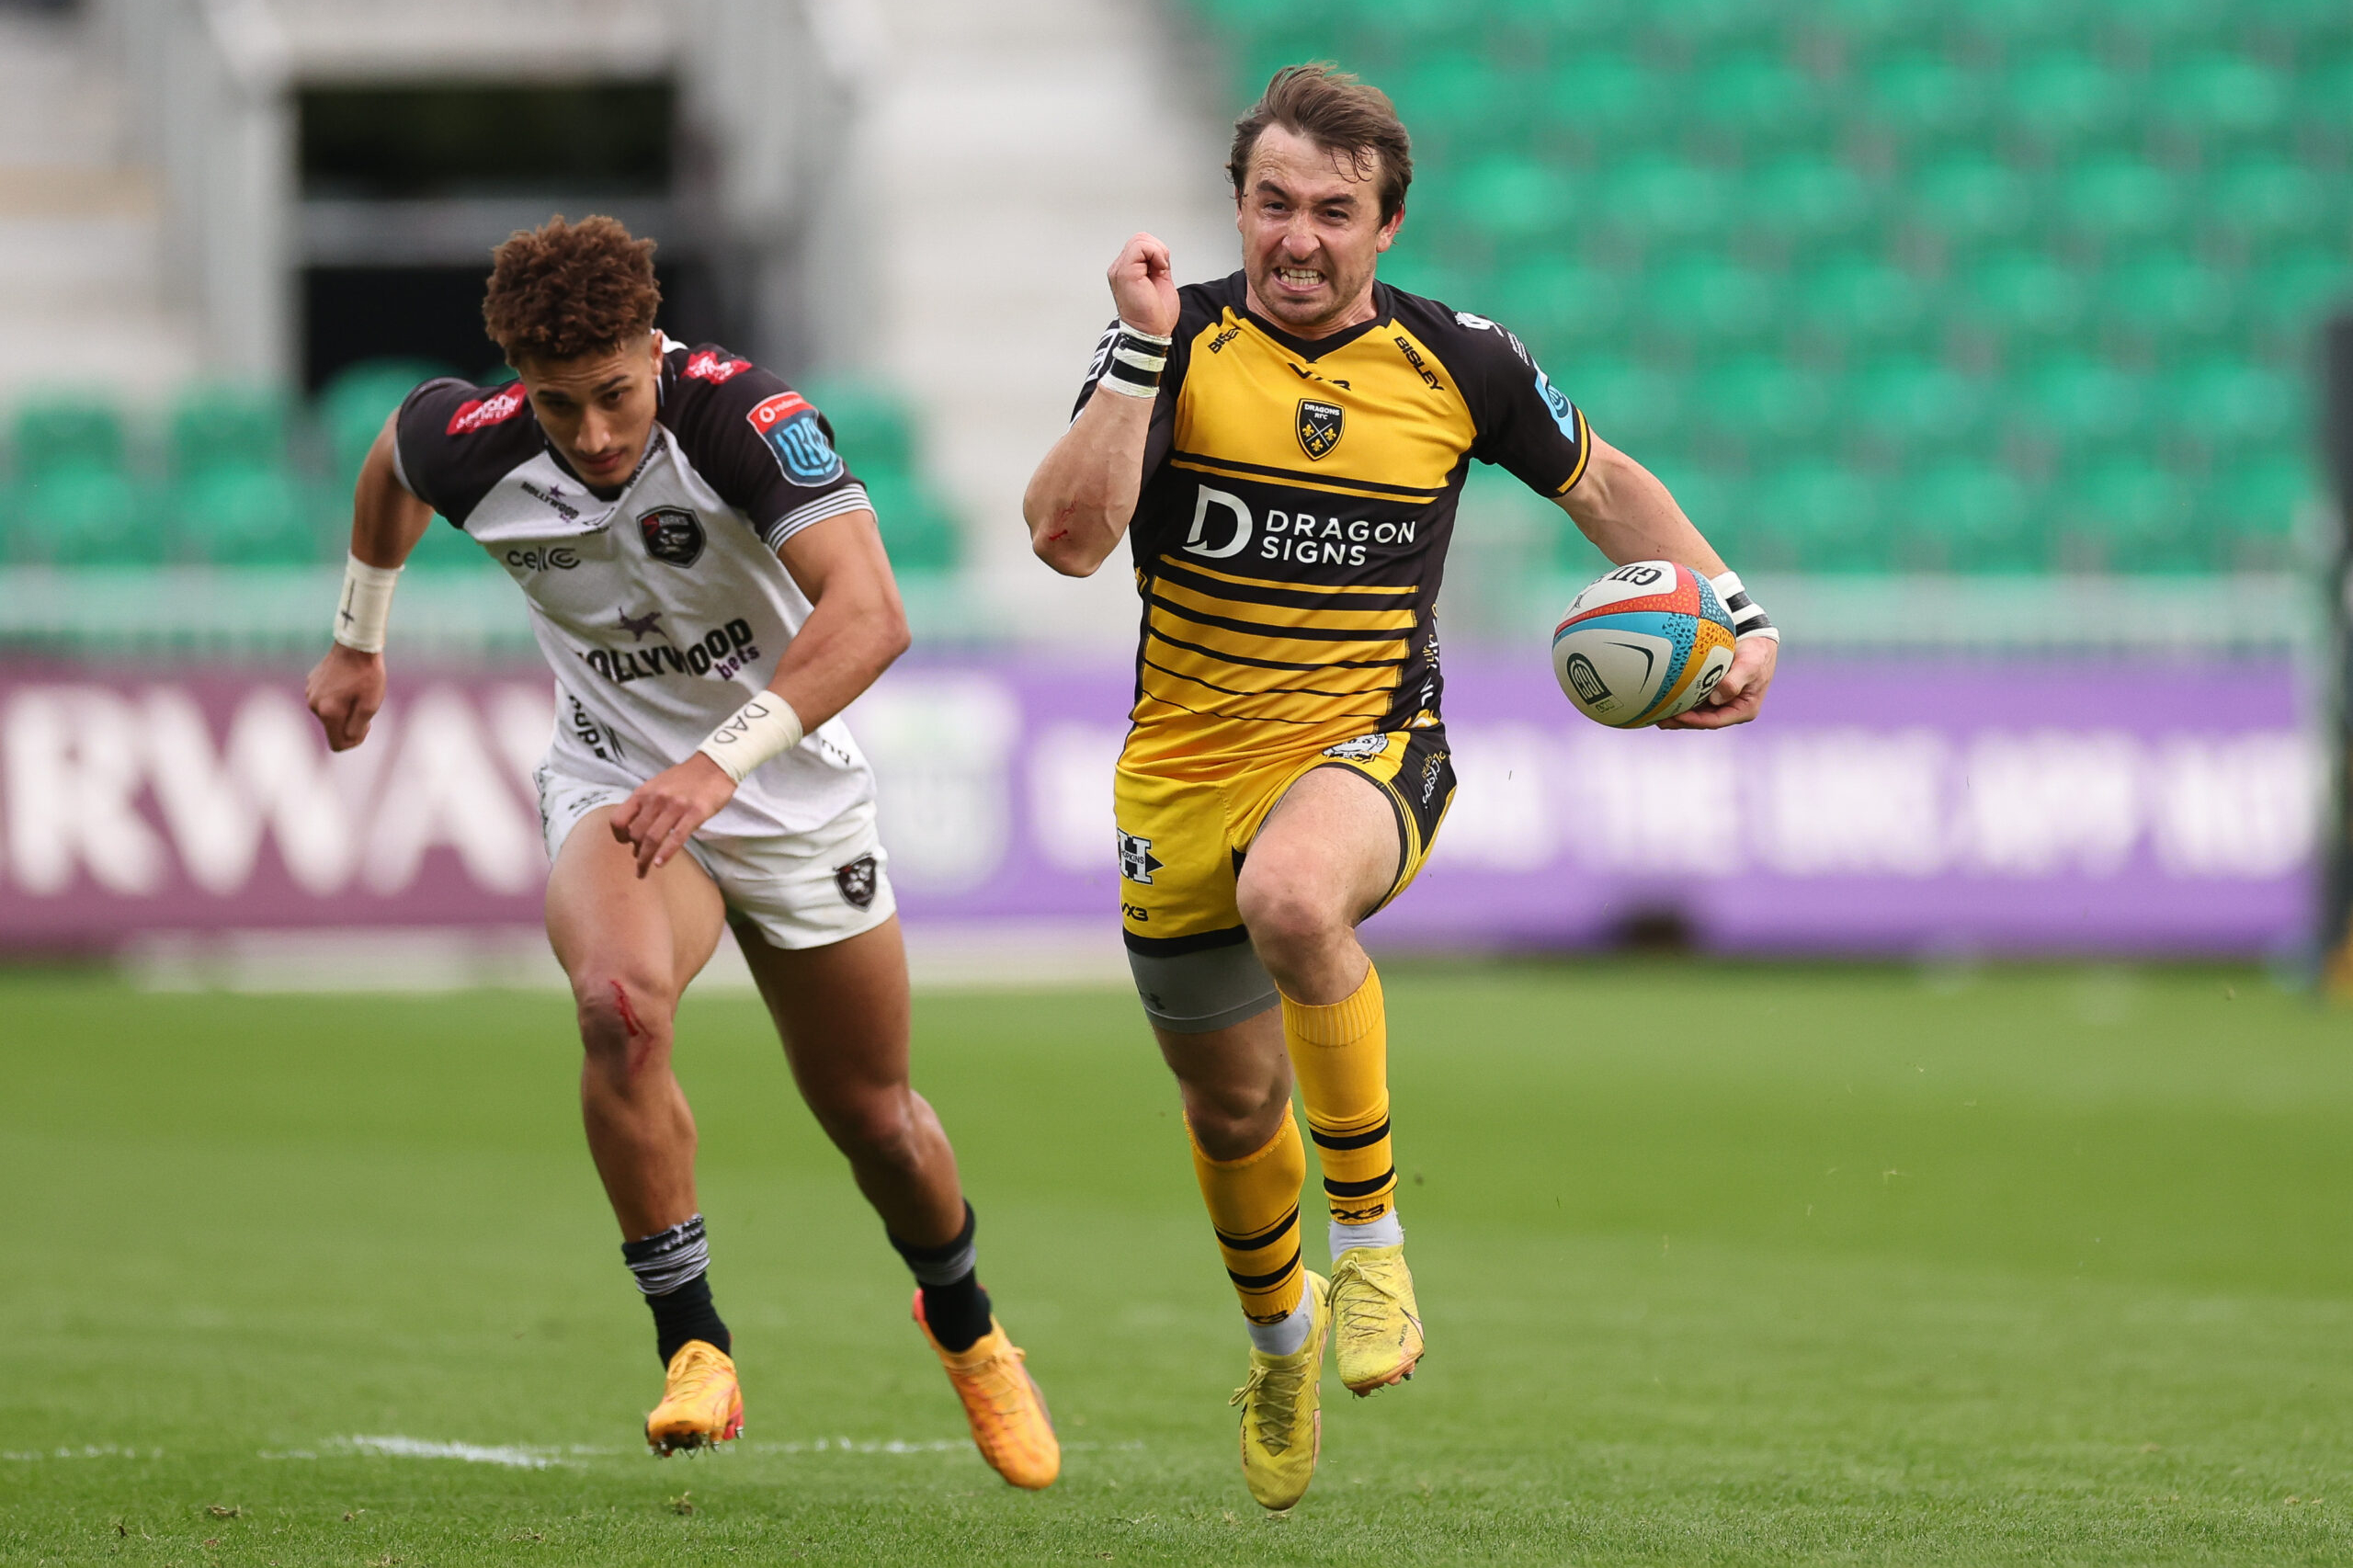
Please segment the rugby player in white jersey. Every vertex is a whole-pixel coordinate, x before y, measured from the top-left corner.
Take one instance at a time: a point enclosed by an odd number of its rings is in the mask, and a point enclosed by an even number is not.
[[[606,217],[517,233],[495,251],[484,321],[520,379],[500,389],[441,379],[415,388],[374,443],[357,484],[350,560],[332,648],[309,676],[308,701],[337,751],[362,744],[385,696],[385,627],[396,573],[438,511],[515,577],[556,681],[557,724],[536,780],[551,866],[545,905],[551,942],[571,982],[585,1052],[580,1094],[589,1148],[621,1231],[624,1257],[653,1311],[666,1383],[645,1436],[663,1454],[736,1437],[743,1410],[729,1333],[714,1307],[695,1185],[696,1125],[671,1065],[676,1004],[731,925],[779,1029],[796,1082],[916,1278],[915,1318],[949,1372],[984,1458],[1012,1484],[1043,1488],[1059,1473],[1059,1449],[1042,1399],[975,1278],[974,1221],[943,1129],[909,1081],[908,981],[868,766],[838,715],[908,644],[906,623],[872,512],[817,411],[775,376],[718,347],[680,346],[656,330],[653,246]]]

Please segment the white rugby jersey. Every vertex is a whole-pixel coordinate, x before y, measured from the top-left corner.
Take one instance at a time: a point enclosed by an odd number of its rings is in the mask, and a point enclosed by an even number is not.
[[[844,463],[818,411],[777,377],[712,345],[689,348],[664,336],[658,415],[642,464],[616,494],[595,494],[562,462],[545,438],[520,383],[482,388],[453,378],[425,382],[405,399],[396,421],[394,465],[402,484],[489,551],[524,591],[536,639],[557,678],[557,721],[547,761],[565,776],[631,788],[690,756],[716,725],[765,687],[812,606],[775,553],[786,538],[813,524],[870,504]],[[872,794],[872,775],[845,724],[835,718],[749,775],[704,830],[723,836],[814,829]]]

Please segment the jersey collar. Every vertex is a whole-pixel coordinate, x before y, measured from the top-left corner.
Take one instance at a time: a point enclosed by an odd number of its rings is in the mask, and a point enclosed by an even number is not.
[[[1245,275],[1238,270],[1234,275],[1240,316],[1288,352],[1309,362],[1345,347],[1390,321],[1393,310],[1392,290],[1376,278],[1373,293],[1374,315],[1368,320],[1324,337],[1310,339],[1296,336],[1249,308]]]

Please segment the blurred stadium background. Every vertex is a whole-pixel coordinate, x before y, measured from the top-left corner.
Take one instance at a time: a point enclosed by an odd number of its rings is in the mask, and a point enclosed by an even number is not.
[[[2333,522],[2314,452],[2316,332],[2353,283],[2353,11],[2304,0],[1391,1],[1304,9],[1232,0],[1042,0],[1018,5],[452,0],[17,0],[1,9],[0,320],[0,941],[27,951],[131,949],[184,981],[277,943],[290,972],[323,972],[324,926],[401,927],[400,970],[530,968],[538,855],[518,783],[546,716],[519,608],[496,562],[438,528],[403,585],[393,631],[402,697],[375,756],[327,765],[294,722],[294,676],[321,645],[357,461],[387,410],[424,373],[496,371],[476,310],[487,247],[552,211],[610,210],[661,240],[668,332],[752,352],[815,392],[875,496],[917,623],[917,653],[856,715],[885,778],[887,827],[919,942],[1003,974],[1002,951],[1112,975],[1105,789],[1134,614],[1121,574],[1072,585],[1029,560],[1017,504],[1106,312],[1099,268],[1131,229],[1160,231],[1191,278],[1231,267],[1223,128],[1279,62],[1331,57],[1391,90],[1417,139],[1411,215],[1385,277],[1515,327],[1607,437],[1654,466],[1790,633],[1775,722],[1720,743],[1601,733],[1548,692],[1536,640],[1598,560],[1555,512],[1492,470],[1473,474],[1443,607],[1463,790],[1429,879],[1374,930],[1401,946],[1575,948],[1657,941],[1756,950],[2293,955],[2308,945],[2325,747],[2316,709]]]

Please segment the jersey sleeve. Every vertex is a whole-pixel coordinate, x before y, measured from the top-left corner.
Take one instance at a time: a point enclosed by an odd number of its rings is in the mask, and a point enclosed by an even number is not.
[[[1590,457],[1591,437],[1584,413],[1551,381],[1517,336],[1497,324],[1463,312],[1456,312],[1457,342],[1470,373],[1461,377],[1477,433],[1471,455],[1507,470],[1536,492],[1553,498],[1567,494],[1583,476]]]
[[[422,382],[405,397],[395,418],[392,462],[396,478],[409,492],[460,528],[488,490],[539,445],[528,413],[525,391],[518,381],[495,388],[480,387],[453,377]]]
[[[742,514],[772,551],[816,522],[853,511],[871,509],[871,500],[834,445],[834,431],[816,406],[773,373],[705,346],[686,356],[682,372],[672,378],[665,417],[689,462],[728,506]]]

